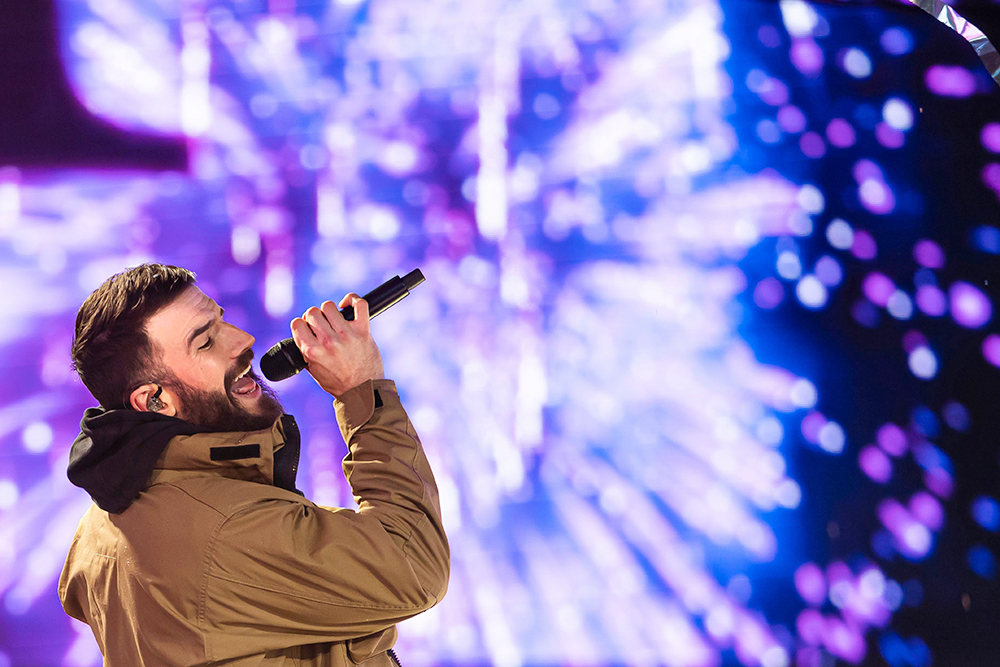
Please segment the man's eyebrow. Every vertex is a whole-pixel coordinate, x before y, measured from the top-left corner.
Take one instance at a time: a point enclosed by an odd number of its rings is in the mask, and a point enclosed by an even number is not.
[[[189,336],[187,342],[187,346],[189,349],[194,340],[200,335],[206,332],[215,322],[214,316],[213,319],[201,326],[195,329]],[[225,309],[217,304],[212,299],[212,303],[218,310],[218,318],[224,317]]]
[[[214,319],[195,329],[189,336],[187,343],[187,347],[190,348],[195,339],[200,335],[204,333],[214,324],[215,320]]]
[[[206,332],[216,321],[216,317],[213,317],[213,319],[195,329],[189,336],[187,343],[187,347],[190,348],[194,340],[200,335]],[[212,303],[218,310],[218,318],[221,318],[224,314],[225,310],[212,301]]]

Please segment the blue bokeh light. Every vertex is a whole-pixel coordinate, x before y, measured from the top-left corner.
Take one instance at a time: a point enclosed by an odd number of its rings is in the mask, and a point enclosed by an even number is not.
[[[997,565],[996,558],[988,548],[980,544],[971,547],[967,554],[967,561],[970,569],[979,576],[985,579],[992,580],[996,579],[997,569]]]
[[[985,529],[992,532],[997,532],[1000,528],[1000,505],[995,498],[987,496],[980,496],[974,500],[971,506],[971,514],[976,523]]]

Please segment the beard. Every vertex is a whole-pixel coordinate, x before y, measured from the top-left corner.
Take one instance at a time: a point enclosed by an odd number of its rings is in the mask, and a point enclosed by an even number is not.
[[[172,389],[178,394],[182,410],[178,417],[188,422],[205,428],[210,432],[258,431],[271,428],[284,411],[282,406],[274,391],[259,378],[252,369],[247,373],[260,387],[261,395],[257,402],[257,411],[252,412],[239,403],[232,393],[231,388],[237,374],[249,365],[253,352],[248,350],[225,376],[225,392],[212,392],[192,387],[174,378]]]

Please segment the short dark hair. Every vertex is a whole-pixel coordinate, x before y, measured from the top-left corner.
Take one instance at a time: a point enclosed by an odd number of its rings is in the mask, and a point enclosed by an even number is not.
[[[146,324],[155,313],[168,305],[196,280],[195,274],[189,270],[169,265],[150,263],[127,269],[109,278],[87,298],[78,311],[72,350],[73,365],[84,384],[105,410],[128,407],[127,393],[152,378],[147,377],[157,364],[157,351],[147,335]]]

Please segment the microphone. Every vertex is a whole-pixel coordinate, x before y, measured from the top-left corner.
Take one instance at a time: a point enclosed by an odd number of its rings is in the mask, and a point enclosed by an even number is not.
[[[287,338],[271,347],[260,360],[260,368],[266,378],[271,381],[278,381],[286,379],[300,372],[307,364],[292,338]],[[420,270],[416,269],[401,278],[398,275],[390,279],[364,296],[369,306],[370,318],[373,318],[407,296],[410,290],[422,283],[425,279]],[[353,306],[348,306],[340,311],[345,320],[351,321],[355,319]]]

